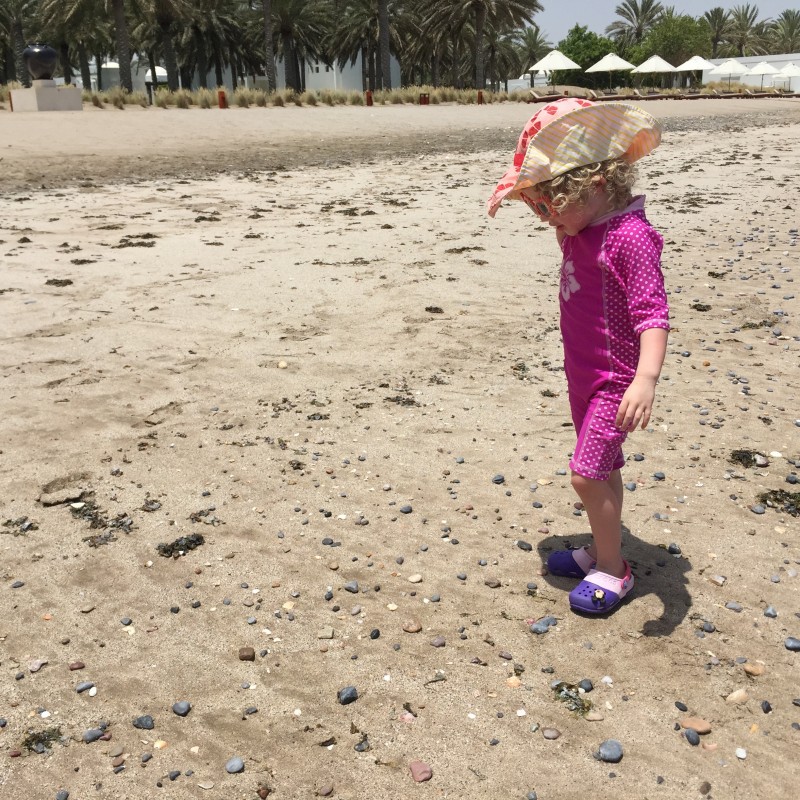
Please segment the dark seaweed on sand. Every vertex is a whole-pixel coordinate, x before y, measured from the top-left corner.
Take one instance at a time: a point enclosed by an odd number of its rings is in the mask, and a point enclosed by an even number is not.
[[[780,489],[763,492],[758,497],[758,501],[767,506],[773,508],[777,508],[783,512],[795,517],[800,516],[800,492],[790,492]]]
[[[175,555],[180,555],[188,551],[195,549],[204,543],[204,537],[199,534],[192,534],[188,536],[180,537],[169,544],[163,543],[158,544],[156,549],[161,556],[167,557],[171,557]]]

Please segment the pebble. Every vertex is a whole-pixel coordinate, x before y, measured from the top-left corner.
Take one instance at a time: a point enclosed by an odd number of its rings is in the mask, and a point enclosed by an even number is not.
[[[77,684],[76,689],[76,693],[82,693],[94,687],[96,685],[92,682],[88,681],[84,681]]]
[[[692,728],[687,728],[684,732],[684,736],[691,746],[696,746],[700,744],[700,737],[697,731]]]
[[[616,763],[620,762],[623,756],[623,748],[620,742],[616,740],[610,739],[604,741],[600,744],[597,752],[594,757],[607,763]]]
[[[439,648],[445,647],[446,643],[445,636],[440,635],[432,639],[430,643],[432,647]]]
[[[431,767],[423,761],[413,761],[409,763],[409,767],[412,777],[415,782],[424,782],[431,779],[433,774]]]
[[[420,574],[413,574],[408,577],[408,582],[413,583],[421,583],[423,579],[422,575]]]
[[[766,670],[765,665],[758,663],[748,663],[743,664],[743,668],[746,673],[751,676],[756,677],[763,675]]]
[[[726,698],[726,703],[734,705],[739,705],[747,702],[749,696],[746,690],[741,687],[730,694]]]
[[[344,588],[347,592],[355,594],[359,592],[359,585],[357,581],[353,580],[348,582],[344,584]]]
[[[561,736],[561,732],[555,728],[542,728],[541,731],[544,738],[548,740],[556,740]]]
[[[70,671],[75,671],[80,670],[85,668],[84,662],[80,661],[74,661],[69,664],[68,667]]]
[[[501,583],[498,579],[494,578],[487,578],[484,582],[487,587],[492,588],[500,588]]]
[[[228,760],[225,766],[226,771],[231,774],[235,774],[244,771],[244,764],[243,760],[239,757],[233,757]]]
[[[329,797],[333,793],[334,789],[332,785],[327,784],[320,787],[317,791],[317,795],[321,797]]]
[[[770,604],[763,612],[764,616],[771,618],[776,618],[778,615],[777,610]]]
[[[742,760],[746,759],[747,755],[747,752],[745,748],[740,747],[735,749],[735,754],[738,759]]]
[[[416,633],[421,631],[422,627],[420,623],[414,620],[409,620],[404,623],[402,627],[405,632],[410,633]]]
[[[238,657],[240,661],[255,661],[255,652],[254,648],[250,647],[241,647],[239,650]]]
[[[187,716],[192,708],[191,704],[187,701],[177,701],[172,707],[173,712],[177,715],[183,717]]]
[[[551,616],[547,616],[530,625],[530,631],[535,634],[539,635],[547,633],[551,626],[557,625],[557,619]]]
[[[796,652],[800,651],[800,639],[793,637],[787,637],[784,642],[786,649],[791,651]]]
[[[338,701],[340,704],[345,705],[355,702],[359,696],[356,687],[352,686],[346,686],[338,691],[337,696]]]
[[[28,666],[30,673],[34,674],[34,673],[38,672],[41,668],[49,663],[47,659],[39,659],[29,662]]]
[[[82,738],[85,743],[91,743],[98,740],[103,736],[104,732],[101,728],[96,728],[94,729],[89,729],[84,732]]]
[[[682,728],[694,730],[699,734],[706,734],[711,732],[711,726],[709,722],[699,717],[683,717],[678,721]]]
[[[497,485],[502,485],[505,481],[505,476],[501,474],[497,474],[492,478],[492,482]]]
[[[57,792],[56,796],[56,800],[68,800],[70,794],[68,790],[61,789]]]
[[[734,601],[729,601],[725,606],[726,609],[731,610],[737,613],[741,612],[743,610],[743,606],[739,603]]]
[[[143,715],[138,717],[133,720],[133,726],[138,729],[149,730],[154,729],[155,725],[154,718],[150,715]]]
[[[532,551],[532,545],[526,541],[518,540],[516,544],[518,548],[526,552]]]
[[[408,514],[412,513],[413,509],[411,505],[404,505],[399,508],[400,513],[404,514]]]

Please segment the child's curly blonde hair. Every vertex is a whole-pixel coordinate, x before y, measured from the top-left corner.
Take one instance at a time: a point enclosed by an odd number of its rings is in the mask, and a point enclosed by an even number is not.
[[[536,192],[548,198],[556,211],[560,213],[569,205],[581,205],[586,203],[597,185],[597,177],[605,178],[604,191],[608,196],[612,209],[617,210],[625,207],[630,203],[631,189],[637,177],[636,165],[621,158],[615,158],[578,167],[554,178],[540,183],[533,187]]]

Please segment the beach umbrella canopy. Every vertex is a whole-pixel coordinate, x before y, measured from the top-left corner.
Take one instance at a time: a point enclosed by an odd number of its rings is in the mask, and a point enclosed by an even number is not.
[[[601,72],[609,72],[609,85],[611,85],[611,72],[616,71],[625,71],[634,69],[634,65],[630,63],[613,53],[609,53],[596,63],[585,70],[586,73]]]
[[[580,65],[576,63],[557,50],[552,50],[545,56],[530,67],[526,72],[543,71],[548,71],[580,69]]]
[[[784,66],[779,72],[779,74],[789,78],[796,77],[800,77],[800,67],[792,62]]]
[[[713,75],[723,76],[727,75],[730,89],[731,77],[734,76],[740,76],[748,73],[749,69],[748,67],[742,64],[735,59],[730,59],[715,67],[709,72]]]
[[[766,61],[762,61],[748,70],[746,74],[754,76],[761,75],[761,87],[763,90],[763,85],[764,75],[769,74],[776,74],[780,71],[767,62]]]
[[[694,56],[674,69],[677,71],[711,70],[716,66],[700,56]]]
[[[658,55],[653,55],[640,65],[633,69],[631,73],[643,74],[669,72],[675,72],[676,68]]]

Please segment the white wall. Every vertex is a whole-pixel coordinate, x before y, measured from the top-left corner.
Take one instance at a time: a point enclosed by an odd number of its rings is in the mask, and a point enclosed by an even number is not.
[[[311,90],[327,89],[345,91],[363,91],[361,60],[360,58],[351,66],[349,61],[341,71],[337,65],[330,67],[320,62],[306,62],[306,89]],[[393,55],[390,60],[391,83],[393,88],[400,88],[401,84],[400,64]]]

